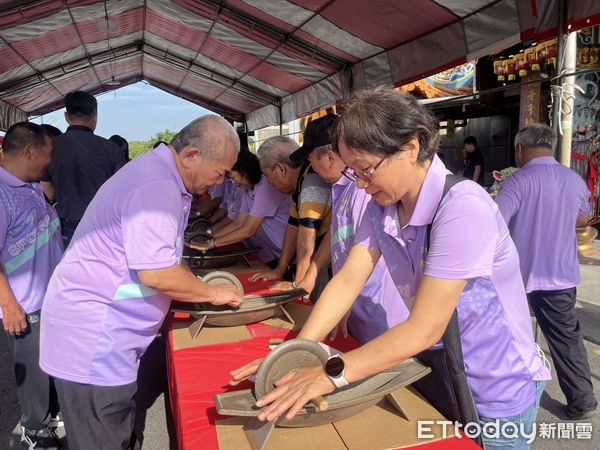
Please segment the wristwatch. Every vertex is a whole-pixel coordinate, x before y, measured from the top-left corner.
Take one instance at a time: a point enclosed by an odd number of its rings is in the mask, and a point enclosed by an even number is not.
[[[340,388],[348,385],[349,383],[345,377],[345,363],[339,354],[335,354],[337,355],[330,356],[327,361],[324,369],[326,374],[336,387],[336,388]]]

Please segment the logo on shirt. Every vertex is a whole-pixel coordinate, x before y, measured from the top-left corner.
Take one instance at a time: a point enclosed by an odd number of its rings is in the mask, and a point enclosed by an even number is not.
[[[39,236],[45,232],[49,228],[51,221],[50,215],[46,214],[38,223],[34,230],[30,232],[24,237],[18,240],[16,243],[9,246],[8,249],[9,254],[14,257],[19,255],[26,249],[31,246],[35,244]],[[30,218],[28,217],[27,221],[31,222]]]

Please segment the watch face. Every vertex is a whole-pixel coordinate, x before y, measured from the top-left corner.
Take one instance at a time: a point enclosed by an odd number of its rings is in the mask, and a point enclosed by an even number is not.
[[[338,357],[332,357],[326,362],[325,369],[326,374],[331,377],[337,377],[339,376],[344,372],[345,364],[342,358]]]

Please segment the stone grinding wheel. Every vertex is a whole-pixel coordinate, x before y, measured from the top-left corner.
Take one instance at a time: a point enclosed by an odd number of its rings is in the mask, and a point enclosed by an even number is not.
[[[239,279],[231,273],[223,271],[212,271],[202,277],[199,277],[201,280],[211,286],[224,285],[233,285],[242,296],[244,295],[244,290],[242,285]]]
[[[204,232],[200,231],[198,232],[190,233],[186,238],[187,242],[191,244],[202,245],[206,244],[206,243],[212,239],[213,239],[213,235],[207,232]]]
[[[194,235],[197,232],[204,233],[208,233],[212,226],[211,222],[208,219],[200,218],[192,222],[188,227],[188,228],[190,235]]]
[[[275,388],[274,383],[290,371],[301,368],[312,367],[326,364],[329,355],[326,350],[318,344],[312,341],[300,339],[286,341],[279,345],[272,351],[268,355],[261,363],[257,372],[254,391],[256,400],[271,392]]]

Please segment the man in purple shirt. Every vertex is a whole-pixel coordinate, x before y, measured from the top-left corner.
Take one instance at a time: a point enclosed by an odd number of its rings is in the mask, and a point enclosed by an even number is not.
[[[59,219],[55,211],[45,200],[42,188],[38,181],[51,162],[52,140],[40,125],[24,122],[13,125],[7,132],[3,143],[4,157],[0,165],[0,317],[8,338],[9,350],[14,360],[14,367],[17,383],[17,393],[21,407],[22,444],[28,449],[61,448],[55,432],[49,428],[51,386],[49,377],[39,368],[40,332],[40,312],[44,295],[51,275],[62,255],[62,242]]]
[[[268,182],[267,178],[261,174],[260,165],[257,155],[250,153],[240,155],[240,156],[230,175],[243,193],[240,206],[238,219],[216,232],[212,247],[221,247],[243,241],[251,246],[260,248],[258,255],[262,261],[271,268],[275,268],[278,264],[292,200],[290,195],[283,194]],[[256,175],[259,183],[253,184]]]
[[[515,155],[517,164],[521,169],[504,182],[497,200],[498,207],[508,225],[519,254],[521,271],[530,305],[545,336],[556,368],[559,384],[566,398],[565,414],[571,419],[586,419],[596,414],[597,402],[594,396],[589,365],[579,322],[575,313],[576,287],[580,280],[575,228],[586,224],[590,208],[589,199],[590,193],[580,176],[557,162],[553,156],[557,138],[550,126],[535,124],[519,130],[515,138]]]
[[[232,126],[219,116],[205,116],[190,123],[178,133],[169,146],[161,145],[151,152],[132,161],[102,186],[87,209],[62,260],[52,276],[44,300],[41,329],[40,365],[45,372],[55,377],[70,448],[76,450],[126,448],[131,436],[135,409],[134,398],[139,361],[159,329],[172,299],[187,302],[208,302],[212,304],[238,306],[243,300],[235,289],[221,286],[211,287],[201,281],[181,264],[184,230],[188,220],[192,194],[203,194],[213,185],[221,181],[235,162],[239,151],[239,138]]]

